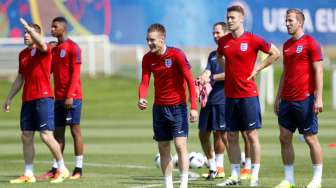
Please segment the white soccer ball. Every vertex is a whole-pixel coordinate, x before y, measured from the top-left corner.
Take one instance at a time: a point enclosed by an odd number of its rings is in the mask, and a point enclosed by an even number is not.
[[[202,153],[191,152],[189,155],[189,167],[192,168],[199,168],[203,167],[203,166],[205,162],[204,157]]]
[[[156,155],[154,159],[155,164],[157,168],[160,168],[161,164],[160,163],[160,154],[159,153],[157,154]]]
[[[176,153],[172,158],[173,166],[176,168],[178,168],[178,156]]]

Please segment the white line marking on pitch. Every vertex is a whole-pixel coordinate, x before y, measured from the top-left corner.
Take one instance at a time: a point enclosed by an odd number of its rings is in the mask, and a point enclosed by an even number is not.
[[[197,173],[195,173],[190,171],[188,172],[189,174],[189,181],[193,181],[199,178],[201,176]],[[129,188],[143,188],[158,187],[164,185],[161,183],[162,184],[156,184],[144,185],[132,187]],[[173,181],[174,184],[180,183],[180,181]],[[174,169],[174,171],[179,171],[176,169]]]
[[[120,164],[111,164],[93,163],[85,163],[86,166],[97,167],[102,167],[121,168],[126,168],[149,169],[154,169],[154,167],[151,167],[139,165],[134,165],[124,164],[126,165]],[[129,187],[131,188],[143,188],[158,187],[164,185],[161,183],[157,183],[159,184],[141,185],[142,186]],[[197,179],[201,176],[197,173],[189,171],[189,181],[192,181]],[[35,163],[50,164],[51,164],[51,161],[34,161]],[[21,160],[12,160],[14,161],[9,161],[15,163],[22,162]],[[176,184],[181,182],[180,181],[175,181],[172,183]],[[73,162],[69,162],[67,163],[74,164]],[[176,169],[174,169],[174,171],[179,171]]]

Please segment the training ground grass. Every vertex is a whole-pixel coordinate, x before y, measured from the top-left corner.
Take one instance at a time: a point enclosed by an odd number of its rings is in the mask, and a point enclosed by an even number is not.
[[[141,111],[137,109],[137,81],[115,78],[103,79],[83,79],[84,99],[82,122],[82,132],[85,144],[84,177],[78,181],[67,180],[63,183],[58,185],[52,185],[47,181],[38,182],[33,185],[11,185],[7,181],[23,173],[23,167],[22,148],[20,140],[19,122],[20,96],[15,97],[11,113],[0,113],[0,187],[32,187],[36,188],[53,187],[81,188],[88,187],[111,187],[115,188],[132,187],[162,187],[162,182],[160,169],[156,168],[153,160],[158,148],[152,138],[151,110]],[[268,188],[273,187],[283,179],[282,164],[280,154],[280,145],[278,139],[278,129],[276,117],[272,112],[272,108],[268,107],[263,117],[263,127],[260,131],[260,137],[262,149],[262,161],[260,173],[260,187]],[[336,149],[328,148],[328,144],[336,141],[335,137],[336,129],[335,124],[336,120],[335,112],[328,110],[321,114],[319,138],[324,151],[324,164],[323,187],[336,187],[335,170],[335,163]],[[296,134],[294,139],[296,155],[295,170],[297,187],[302,187],[311,179],[312,171],[308,148],[304,142],[300,142]],[[51,157],[45,145],[41,143],[38,134],[36,134],[36,153],[34,170],[38,176],[50,168]],[[74,162],[72,140],[68,129],[66,140],[65,160],[69,169],[73,170]],[[201,151],[197,135],[197,124],[190,124],[189,151]],[[213,187],[222,180],[208,182],[201,179],[190,181],[189,187]],[[11,84],[6,81],[0,81],[0,99],[2,104]],[[226,174],[230,173],[228,159],[225,153]],[[200,173],[208,171],[204,169],[191,169],[192,172]],[[174,171],[175,180],[178,180],[178,172]],[[247,187],[248,182],[243,182],[243,187]],[[150,95],[150,102],[153,95]]]

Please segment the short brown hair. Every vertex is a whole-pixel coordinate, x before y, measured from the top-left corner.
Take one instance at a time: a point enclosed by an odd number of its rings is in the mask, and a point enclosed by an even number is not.
[[[36,32],[41,34],[41,27],[37,24],[33,23],[28,25],[33,28],[34,28],[34,29]]]
[[[302,27],[303,26],[305,19],[305,17],[302,11],[298,9],[292,8],[291,8],[287,10],[286,13],[287,15],[291,13],[295,13],[296,15],[297,20],[298,20],[302,23]]]
[[[243,7],[242,7],[239,5],[234,5],[232,6],[227,8],[227,12],[235,11],[240,13],[244,16],[245,15]]]
[[[227,25],[225,22],[218,22],[214,24],[213,23],[213,27],[217,27],[215,26],[220,25],[222,27],[223,31],[227,31],[228,30]]]
[[[147,32],[148,33],[156,31],[162,33],[162,34],[165,38],[166,34],[166,30],[165,27],[161,24],[157,23],[153,23],[155,24],[152,24],[148,27]]]

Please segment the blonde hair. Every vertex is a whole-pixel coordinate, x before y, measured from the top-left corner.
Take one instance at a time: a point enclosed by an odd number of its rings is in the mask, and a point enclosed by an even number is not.
[[[301,22],[302,26],[304,25],[305,17],[302,11],[298,9],[292,8],[291,8],[287,10],[286,13],[287,15],[291,13],[295,13],[296,15],[297,20],[300,22]]]

